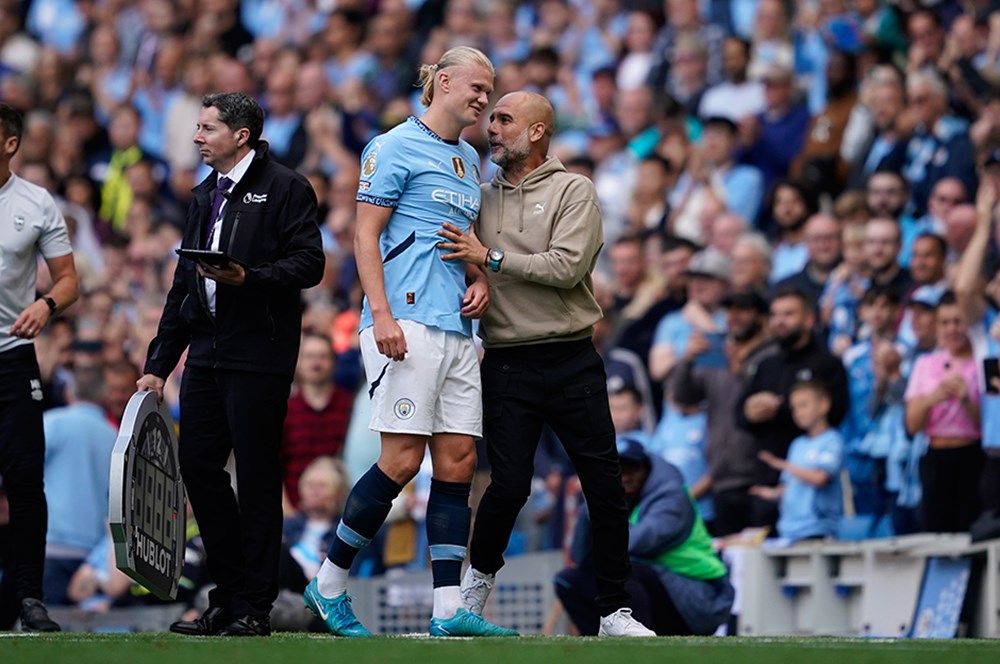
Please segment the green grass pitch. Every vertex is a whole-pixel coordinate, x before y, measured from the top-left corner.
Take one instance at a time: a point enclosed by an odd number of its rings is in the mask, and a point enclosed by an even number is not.
[[[105,664],[123,662],[139,664],[273,664],[352,664],[368,662],[383,664],[533,664],[537,662],[624,664],[798,664],[802,663],[833,664],[997,664],[1000,660],[1000,641],[968,640],[939,640],[935,641],[820,638],[695,638],[607,639],[564,637],[527,637],[511,639],[443,639],[388,637],[352,641],[319,635],[277,634],[269,638],[248,639],[183,637],[169,634],[87,634],[25,635],[0,632],[0,661],[4,664]]]

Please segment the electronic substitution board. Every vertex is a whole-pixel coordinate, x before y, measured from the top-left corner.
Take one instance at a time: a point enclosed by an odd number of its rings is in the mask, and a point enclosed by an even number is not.
[[[164,405],[159,403],[153,391],[135,393],[127,405],[112,456],[109,503],[109,518],[115,549],[116,566],[160,599],[175,599],[184,563],[186,528],[186,500],[179,467],[176,435],[172,418]]]

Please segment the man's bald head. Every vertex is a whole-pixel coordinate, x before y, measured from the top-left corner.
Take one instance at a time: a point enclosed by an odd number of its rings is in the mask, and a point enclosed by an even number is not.
[[[523,122],[529,126],[539,122],[545,124],[545,136],[551,136],[554,131],[554,112],[550,102],[542,95],[534,92],[526,91],[517,91],[506,94],[499,100],[495,108],[499,108],[508,103],[512,109],[516,109]]]
[[[505,95],[498,101],[491,112],[488,130],[491,160],[503,169],[507,178],[513,182],[545,161],[554,127],[554,113],[550,102],[543,96],[534,92],[516,91]]]
[[[975,205],[965,203],[954,206],[947,213],[944,220],[945,224],[945,234],[949,248],[953,251],[960,253],[965,251],[968,246],[976,227],[977,221],[977,214]]]

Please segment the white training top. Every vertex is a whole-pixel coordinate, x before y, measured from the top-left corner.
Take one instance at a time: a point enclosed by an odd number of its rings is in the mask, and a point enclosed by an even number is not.
[[[0,353],[21,345],[30,344],[31,340],[10,336],[10,328],[17,318],[36,298],[37,254],[47,259],[56,258],[73,253],[65,221],[53,198],[46,190],[11,173],[9,180],[0,189]]]

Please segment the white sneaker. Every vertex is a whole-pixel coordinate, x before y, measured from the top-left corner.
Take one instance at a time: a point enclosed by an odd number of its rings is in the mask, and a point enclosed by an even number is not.
[[[470,612],[482,616],[486,603],[494,584],[495,574],[484,574],[469,566],[463,578],[460,591],[461,599],[464,607]]]
[[[622,608],[617,611],[600,619],[599,637],[641,637],[656,636],[655,632],[647,628],[632,616],[632,610],[628,608]]]

